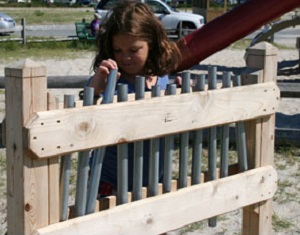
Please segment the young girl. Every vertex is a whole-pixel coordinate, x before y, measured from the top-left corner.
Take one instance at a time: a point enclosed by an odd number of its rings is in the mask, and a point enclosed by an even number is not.
[[[95,88],[95,94],[98,95],[104,91],[107,77],[111,68],[120,70],[120,78],[129,85],[134,84],[134,80],[136,75],[146,76],[146,86],[149,90],[152,85],[159,84],[162,75],[165,80],[165,75],[176,68],[180,61],[180,53],[175,43],[171,42],[167,36],[165,31],[161,23],[154,15],[147,5],[139,2],[129,2],[125,1],[114,8],[109,18],[103,27],[105,30],[97,37],[97,54],[94,61],[93,69],[95,74],[89,85]]]
[[[138,75],[145,76],[145,90],[151,90],[152,85],[160,85],[163,91],[170,80],[167,74],[178,66],[181,58],[180,52],[175,43],[170,41],[162,25],[146,4],[139,2],[128,2],[126,1],[116,6],[103,26],[103,31],[97,36],[97,53],[93,64],[94,76],[90,79],[89,86],[94,87],[95,95],[99,95],[104,92],[110,70],[115,69],[119,70],[118,77],[118,83],[127,83],[129,92],[134,92],[135,77]],[[117,147],[106,147],[106,151],[101,174],[100,192],[101,196],[111,194],[113,189],[117,188]],[[147,166],[149,154],[149,141],[145,141],[144,152],[144,170],[143,185],[147,184],[148,179],[147,174],[148,171]],[[132,190],[133,148],[133,144],[129,144],[129,190]]]

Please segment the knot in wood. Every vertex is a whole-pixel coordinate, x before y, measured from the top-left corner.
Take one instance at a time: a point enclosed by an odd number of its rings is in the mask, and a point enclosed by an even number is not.
[[[26,203],[24,208],[26,212],[29,212],[31,209],[31,205],[28,203]]]

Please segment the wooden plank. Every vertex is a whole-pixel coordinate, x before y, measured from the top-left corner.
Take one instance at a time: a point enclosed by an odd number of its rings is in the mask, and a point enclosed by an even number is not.
[[[23,177],[23,162],[20,156],[22,156],[23,152],[20,148],[22,145],[22,138],[18,138],[18,134],[22,133],[22,125],[15,125],[21,122],[20,117],[21,119],[21,109],[6,109],[6,118],[13,117],[14,120],[6,119],[6,129],[5,127],[6,135],[6,148],[7,180],[7,200],[8,208],[7,212],[8,230],[8,234],[24,234],[25,225],[24,224],[23,198],[24,194],[24,185],[20,181]],[[20,94],[21,89],[21,84],[16,82],[16,78],[9,78],[10,81],[6,83],[5,96],[5,101],[6,107],[10,107],[8,105],[16,104],[16,100],[21,99]],[[20,222],[17,225],[10,221],[16,221]],[[14,139],[14,143],[10,142]]]
[[[48,178],[49,186],[49,224],[53,224],[59,222],[60,220],[60,210],[59,189],[59,157],[54,158],[48,159],[48,163],[49,167],[48,170],[49,174]],[[47,95],[47,109],[50,110],[54,110],[59,108],[59,100],[54,97],[49,93]]]
[[[222,124],[246,120],[274,113],[279,103],[279,88],[273,83],[261,84],[244,87],[239,87],[171,96],[159,97],[151,99],[132,102],[126,102],[96,106],[92,106],[75,109],[59,110],[44,112],[39,112],[28,122],[26,126],[28,133],[28,148],[32,151],[40,158],[54,156],[84,149],[90,149],[111,144],[134,141],[142,139],[151,138],[173,133],[175,133]],[[152,122],[152,126],[147,124]]]
[[[261,166],[273,165],[274,148],[275,134],[274,130],[275,120],[275,115],[271,115],[260,120],[257,120],[256,131],[256,145],[255,162],[253,166],[257,168]],[[271,199],[252,205],[249,207],[244,209],[243,225],[243,234],[269,234],[272,230],[272,211],[273,213],[272,204],[272,199]]]
[[[5,97],[6,107],[6,125],[7,175],[8,191],[7,189],[8,213],[8,234],[30,234],[35,229],[49,225],[49,212],[48,208],[49,204],[48,191],[48,162],[46,158],[38,161],[32,158],[30,152],[26,150],[25,145],[26,141],[23,137],[23,125],[29,118],[33,112],[42,111],[47,109],[46,83],[45,70],[43,67],[30,60],[25,60],[16,64],[9,68],[5,68],[6,82]]]
[[[59,196],[59,158],[57,157],[58,158],[54,158],[48,159],[49,170],[48,168],[49,174],[48,178],[49,182],[49,224],[53,224],[59,222],[60,213],[59,212],[60,205]],[[42,201],[44,200],[39,199]]]
[[[49,224],[49,207],[48,164],[47,160],[38,161],[32,158],[30,152],[24,151],[24,189],[25,217],[26,234],[30,234],[35,228],[43,227]],[[22,88],[23,90],[23,108],[22,106],[24,124],[28,119],[32,113],[43,110],[47,110],[47,106],[46,77],[38,77],[41,68],[37,65],[28,71],[28,78],[24,79]],[[25,148],[26,141],[23,137],[23,148]],[[30,67],[32,63],[25,65]]]
[[[275,131],[275,114],[262,118],[262,137],[261,144],[262,142],[261,155],[261,161],[259,165],[257,167],[270,165],[274,166],[274,153]],[[272,231],[272,215],[273,211],[272,206],[272,199],[267,200],[267,201],[259,203],[260,204],[259,209],[259,233],[257,234],[270,234]]]
[[[275,114],[257,119],[254,122],[247,122],[247,129],[251,131],[251,135],[247,135],[247,139],[251,144],[251,153],[248,157],[251,164],[248,165],[251,167],[259,167],[269,165],[273,165],[275,133]],[[264,42],[256,45],[252,48],[249,49],[248,54],[247,65],[250,65],[251,67],[263,69],[262,72],[263,76],[259,76],[257,82],[262,83],[276,81],[277,77],[277,49],[268,43]],[[258,234],[263,235],[272,233],[272,199],[268,199],[268,201],[254,205],[244,209],[243,226],[243,234],[247,235],[250,234]]]
[[[160,234],[172,230],[177,229],[185,225],[231,211],[250,204],[270,198],[274,195],[276,188],[277,174],[275,169],[271,166],[267,166],[236,175],[220,179],[203,184],[193,186],[181,189],[175,192],[165,194],[118,206],[109,210],[104,211],[73,219],[43,228],[36,231],[35,235],[58,235],[62,234],[66,235],[101,234],[112,235],[123,234]]]
[[[258,229],[258,224],[259,215],[256,211],[259,204],[255,204],[244,208],[243,211],[243,229],[242,234],[248,235],[246,234],[259,234]],[[257,213],[254,213],[255,212]]]

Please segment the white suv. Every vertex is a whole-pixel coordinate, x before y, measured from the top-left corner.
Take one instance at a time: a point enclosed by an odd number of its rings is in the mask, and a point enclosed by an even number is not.
[[[204,24],[204,17],[200,15],[189,13],[176,11],[169,6],[165,3],[159,0],[146,0],[145,3],[147,3],[150,7],[154,13],[161,21],[168,34],[173,34],[178,35],[181,26],[183,36],[186,35],[193,30],[201,28]],[[98,4],[95,9],[102,17],[104,20],[108,13],[120,0],[101,0]]]

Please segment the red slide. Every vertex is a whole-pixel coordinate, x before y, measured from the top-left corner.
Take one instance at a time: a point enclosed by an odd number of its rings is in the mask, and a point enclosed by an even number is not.
[[[178,66],[177,71],[188,69],[192,66],[197,64],[202,60],[208,57],[214,53],[225,48],[234,42],[244,37],[270,21],[294,9],[300,5],[300,0],[250,0],[223,15],[211,21],[198,30],[177,41],[177,44],[182,54],[183,58],[182,63]]]

